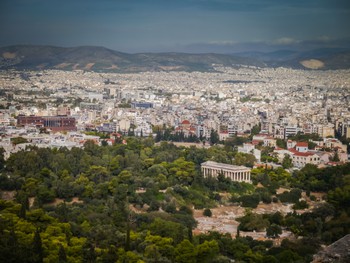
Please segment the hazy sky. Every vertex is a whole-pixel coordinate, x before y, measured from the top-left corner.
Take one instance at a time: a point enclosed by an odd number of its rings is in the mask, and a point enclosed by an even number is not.
[[[350,32],[350,0],[190,0],[33,0],[0,0],[0,46],[19,44],[36,44],[64,46],[98,45],[125,52],[157,51],[220,52],[230,52],[254,49],[295,48],[349,46]]]

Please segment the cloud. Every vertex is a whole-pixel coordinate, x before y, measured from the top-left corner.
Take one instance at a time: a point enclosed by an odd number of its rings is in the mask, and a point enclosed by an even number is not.
[[[211,41],[207,43],[210,45],[218,45],[227,46],[234,45],[238,43],[237,41]]]
[[[271,42],[272,45],[293,45],[298,44],[302,41],[289,37],[284,37],[277,39]]]
[[[317,41],[324,42],[329,42],[333,40],[331,37],[324,35],[322,36],[320,36],[316,38]]]
[[[195,43],[186,45],[178,46],[177,51],[193,53],[229,53],[248,52],[252,51],[267,52],[272,52],[278,50],[284,50],[305,51],[324,48],[350,49],[350,38],[335,39],[327,36],[321,36],[315,39],[305,40],[301,40],[289,37],[284,37],[271,41],[250,41],[246,42],[228,41],[214,41],[199,43]]]

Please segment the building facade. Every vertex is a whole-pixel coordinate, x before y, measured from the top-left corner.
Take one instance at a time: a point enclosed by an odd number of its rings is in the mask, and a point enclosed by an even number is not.
[[[51,130],[55,132],[62,131],[75,131],[77,130],[76,126],[76,122],[75,118],[71,117],[63,116],[48,116],[44,117],[40,116],[26,116],[20,115],[17,119],[17,126],[33,125],[37,127],[43,127]]]
[[[294,166],[298,168],[302,168],[303,167],[307,164],[311,164],[318,165],[320,164],[320,158],[316,153],[310,152],[295,152],[292,156],[292,161]]]
[[[202,173],[205,178],[212,177],[217,178],[220,173],[222,173],[226,178],[230,178],[232,181],[243,182],[251,183],[251,169],[243,166],[239,166],[221,163],[219,163],[211,161],[208,161],[201,164],[201,169]]]

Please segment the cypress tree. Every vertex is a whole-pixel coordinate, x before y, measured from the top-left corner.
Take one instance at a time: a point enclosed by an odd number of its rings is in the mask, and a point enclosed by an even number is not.
[[[58,262],[61,263],[65,263],[67,262],[67,258],[65,250],[62,244],[60,244],[58,256]]]
[[[33,262],[38,263],[42,263],[43,261],[43,255],[42,242],[40,234],[39,229],[37,229],[34,236],[33,243]]]

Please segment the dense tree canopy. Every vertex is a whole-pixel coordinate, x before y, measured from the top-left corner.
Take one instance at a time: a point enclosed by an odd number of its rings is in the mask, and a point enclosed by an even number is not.
[[[210,160],[226,163],[253,166],[255,160],[252,155],[237,153],[234,147],[244,140],[234,137],[223,146],[214,146],[208,149],[178,147],[165,141],[155,145],[152,138],[139,138],[129,137],[126,145],[121,144],[98,146],[89,140],[83,148],[71,148],[50,149],[33,147],[13,154],[5,161],[1,149],[0,172],[0,191],[14,191],[14,200],[0,200],[0,262],[229,262],[233,260],[240,262],[286,262],[296,260],[307,263],[321,243],[328,244],[350,233],[350,194],[349,164],[322,169],[309,164],[299,171],[290,173],[282,168],[253,168],[252,173],[253,184],[234,182],[220,174],[217,178],[204,178],[200,170],[200,163]],[[321,203],[314,209],[302,214],[292,213],[256,214],[249,210],[239,221],[240,225],[237,233],[222,234],[215,232],[193,236],[191,231],[198,225],[193,216],[192,208],[205,209],[207,217],[215,206],[235,204],[250,208],[256,207],[261,203],[281,202],[294,205],[295,209],[305,206],[301,192],[323,191],[328,203]],[[282,228],[302,237],[293,241],[284,241],[281,246],[272,247],[272,241],[258,241],[248,237],[240,237],[239,231],[265,231],[267,237],[278,238]],[[289,189],[279,194],[275,192],[280,186]]]

